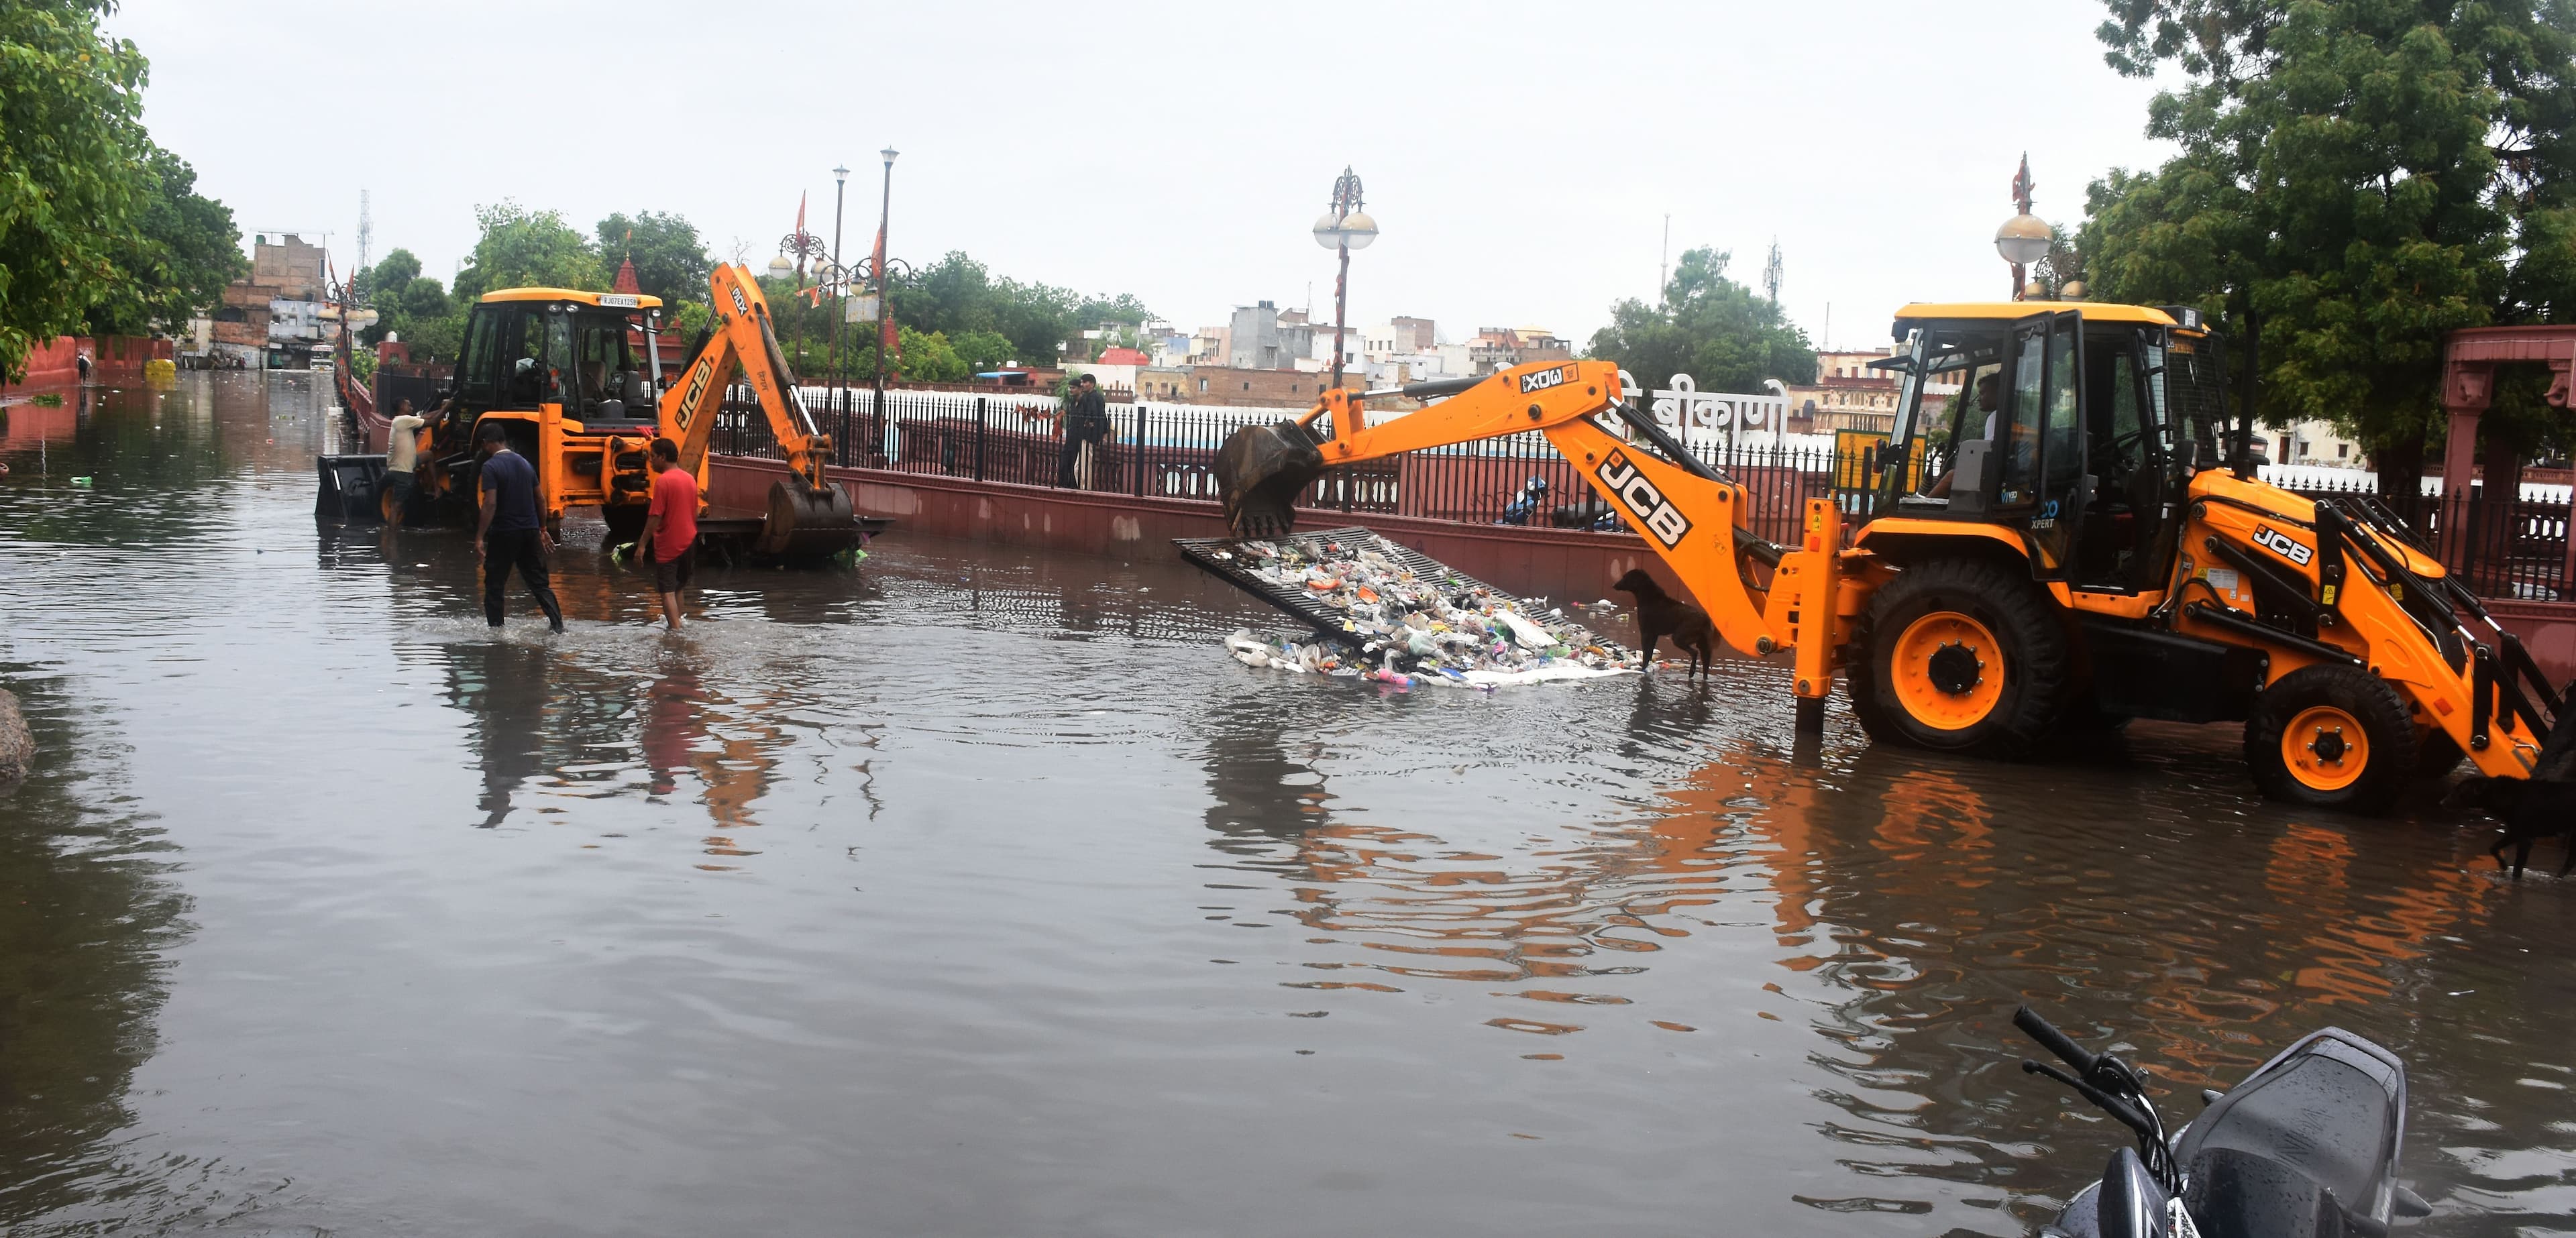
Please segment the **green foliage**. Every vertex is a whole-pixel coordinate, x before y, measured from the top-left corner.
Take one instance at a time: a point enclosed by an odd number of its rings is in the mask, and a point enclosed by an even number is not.
[[[704,302],[709,295],[713,263],[696,228],[683,217],[673,213],[643,211],[631,218],[622,213],[611,214],[596,225],[600,266],[613,277],[621,261],[632,260],[641,292],[661,298],[669,308],[687,302]]]
[[[387,290],[398,292],[407,287],[412,280],[420,276],[422,271],[420,260],[408,249],[397,247],[371,268],[355,273],[353,282],[363,303],[373,305],[381,294]]]
[[[408,345],[415,360],[453,360],[462,337],[464,313],[437,278],[421,275],[421,261],[406,248],[396,248],[359,277],[365,301],[378,311],[378,322],[358,333],[363,343],[378,344],[388,334],[396,334]]]
[[[76,328],[102,292],[125,282],[117,261],[122,240],[132,228],[142,190],[142,154],[150,146],[139,122],[147,62],[130,41],[102,39],[95,23],[106,5],[75,0],[8,0],[0,5],[0,376],[23,377],[26,354],[35,343]]]
[[[901,372],[905,380],[919,382],[964,382],[970,377],[971,367],[956,351],[945,333],[936,332],[924,333],[898,323],[898,354]]]
[[[949,337],[954,350],[973,372],[992,371],[1018,356],[1016,347],[1010,339],[996,332],[986,331],[965,331]]]
[[[951,252],[936,264],[908,278],[898,278],[891,298],[897,330],[896,364],[889,369],[909,381],[934,382],[966,381],[976,372],[1015,362],[1046,367],[1057,362],[1058,345],[1104,322],[1116,323],[1130,337],[1151,314],[1133,294],[1084,298],[1066,289],[997,277],[963,252]],[[793,281],[761,279],[789,365],[806,381],[830,382],[834,333],[841,308],[828,298],[811,305]],[[844,325],[840,339],[841,379],[854,383],[865,383],[875,375],[877,323]]]
[[[158,325],[167,328],[217,304],[226,285],[249,270],[230,208],[194,192],[195,172],[185,161],[145,139],[134,214],[126,231],[110,239],[107,252],[116,276],[100,285],[85,317],[89,334],[142,335]]]
[[[1641,385],[1651,388],[1677,374],[1691,374],[1699,390],[1752,392],[1767,378],[1797,385],[1814,381],[1818,361],[1802,330],[1786,322],[1778,306],[1724,275],[1731,254],[1701,246],[1685,252],[1669,280],[1663,308],[1630,298],[1612,308],[1613,321],[1593,336],[1587,355],[1617,361]]]
[[[410,320],[401,328],[401,337],[408,345],[415,361],[455,361],[461,353],[467,309],[460,305],[446,315]]]
[[[1106,320],[1141,324],[1150,314],[1132,294],[1085,298],[1065,288],[993,277],[985,266],[962,252],[951,251],[936,264],[897,284],[892,297],[897,326],[913,325],[960,340],[971,334],[999,335],[1010,344],[994,362],[1016,360],[1027,366],[1052,366],[1057,362],[1059,345]]]
[[[2179,143],[2182,153],[2152,172],[2114,171],[2090,187],[2083,245],[2098,299],[2197,304],[2258,356],[2256,415],[2270,423],[2321,417],[2362,440],[2384,473],[2410,471],[2440,424],[2437,396],[2442,339],[2451,329],[2495,323],[2567,321],[2576,308],[2576,9],[2566,0],[2114,0],[2101,34],[2114,69],[2142,77],[2171,62],[2186,80],[2150,104],[2149,134]],[[2540,427],[2500,403],[2489,424],[2528,443]]]
[[[518,287],[557,287],[580,290],[606,291],[609,281],[598,255],[558,211],[530,211],[507,199],[498,205],[478,206],[476,213],[481,233],[473,253],[455,279],[456,295],[470,303],[490,291]]]

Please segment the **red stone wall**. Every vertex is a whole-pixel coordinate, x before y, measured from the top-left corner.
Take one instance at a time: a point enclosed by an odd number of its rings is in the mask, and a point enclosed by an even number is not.
[[[67,386],[78,382],[77,358],[81,342],[72,336],[59,336],[51,341],[35,346],[26,359],[27,372],[22,382],[9,387],[39,388]]]
[[[830,474],[847,486],[859,513],[892,518],[902,532],[1129,558],[1178,558],[1172,539],[1226,536],[1226,528],[1216,504],[857,469],[833,469]],[[1680,584],[1635,535],[1487,525],[1315,510],[1301,514],[1300,526],[1312,529],[1360,523],[1487,583],[1517,594],[1586,603],[1610,595],[1610,585],[1630,569],[1643,566],[1678,593]],[[770,484],[788,475],[783,463],[719,456],[712,463],[707,498],[713,507],[765,511]]]

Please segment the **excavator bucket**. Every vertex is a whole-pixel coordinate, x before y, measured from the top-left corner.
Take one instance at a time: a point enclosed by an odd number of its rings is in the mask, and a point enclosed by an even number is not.
[[[764,557],[781,560],[813,560],[826,558],[856,545],[863,534],[846,490],[834,484],[817,489],[809,488],[800,478],[776,481],[770,490],[767,515],[754,550]]]
[[[1243,427],[1230,435],[1217,452],[1212,469],[1229,525],[1237,537],[1269,537],[1287,533],[1293,525],[1295,501],[1323,470],[1319,439],[1308,425],[1290,421],[1269,425]]]

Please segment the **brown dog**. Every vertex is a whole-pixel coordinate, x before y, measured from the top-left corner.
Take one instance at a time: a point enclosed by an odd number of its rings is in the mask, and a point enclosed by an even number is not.
[[[1669,635],[1677,652],[1688,652],[1691,656],[1686,673],[1706,673],[1711,658],[1715,634],[1709,614],[1697,605],[1671,597],[1653,577],[1641,569],[1630,570],[1613,586],[1616,590],[1629,593],[1634,597],[1641,651],[1650,661],[1660,640]]]

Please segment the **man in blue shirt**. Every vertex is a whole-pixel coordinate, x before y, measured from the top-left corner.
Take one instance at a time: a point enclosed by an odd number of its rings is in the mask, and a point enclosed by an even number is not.
[[[514,566],[536,597],[554,632],[564,630],[560,606],[549,582],[546,558],[552,548],[540,521],[536,496],[536,472],[527,459],[508,449],[506,427],[499,421],[484,421],[477,429],[480,462],[480,517],[475,545],[483,567],[485,612],[491,629],[503,627],[503,594],[508,572]]]

